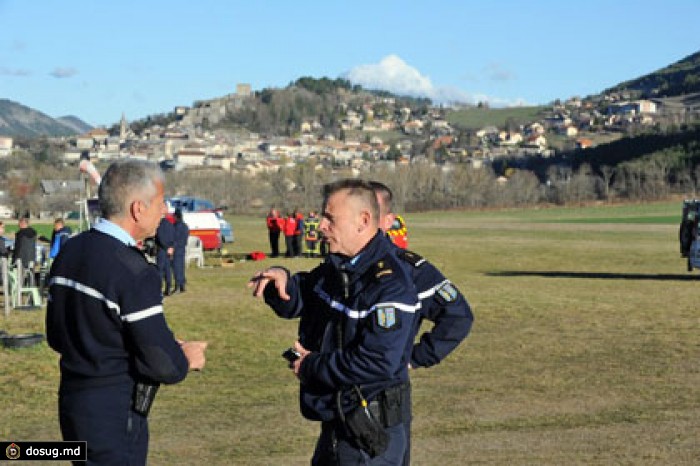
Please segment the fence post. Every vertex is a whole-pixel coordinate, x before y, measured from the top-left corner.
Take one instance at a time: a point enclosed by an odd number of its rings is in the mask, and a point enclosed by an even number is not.
[[[7,257],[0,257],[0,271],[2,279],[3,296],[4,304],[5,309],[4,314],[6,318],[9,317],[10,312],[11,308],[11,297],[9,293],[8,261]]]
[[[23,283],[24,277],[24,271],[22,262],[21,258],[16,261],[16,272],[17,276],[16,285],[16,301],[15,299],[16,306],[22,306],[22,299],[21,290],[24,285]]]

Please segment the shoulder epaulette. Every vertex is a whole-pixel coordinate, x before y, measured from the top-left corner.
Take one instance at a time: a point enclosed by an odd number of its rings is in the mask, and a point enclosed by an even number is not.
[[[423,257],[418,254],[408,250],[400,250],[397,255],[410,264],[415,267],[420,267],[426,261]]]
[[[379,279],[379,278],[393,274],[393,269],[390,268],[389,264],[384,260],[379,260],[374,267],[375,271],[375,278]]]

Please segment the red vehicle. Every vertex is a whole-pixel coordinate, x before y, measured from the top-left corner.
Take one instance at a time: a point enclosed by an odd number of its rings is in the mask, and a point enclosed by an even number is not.
[[[183,212],[183,221],[188,227],[190,231],[190,235],[199,237],[202,242],[202,246],[204,250],[218,250],[222,247],[221,234],[221,229],[219,219],[215,212]],[[172,223],[174,223],[174,217],[172,213],[167,213],[166,218]]]

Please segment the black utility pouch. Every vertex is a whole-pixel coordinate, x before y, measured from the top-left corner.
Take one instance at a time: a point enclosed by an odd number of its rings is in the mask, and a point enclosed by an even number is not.
[[[365,406],[360,406],[345,415],[345,426],[351,438],[356,442],[358,447],[364,451],[373,458],[382,454],[386,451],[389,443],[389,435],[384,429],[379,420],[372,416],[369,410]]]
[[[403,386],[397,386],[385,390],[379,397],[379,405],[382,419],[385,426],[392,427],[403,422],[402,404],[404,403],[404,390]]]
[[[135,385],[133,400],[133,410],[138,413],[144,416],[147,416],[149,412],[154,400],[159,387],[159,384],[149,384],[140,382]]]

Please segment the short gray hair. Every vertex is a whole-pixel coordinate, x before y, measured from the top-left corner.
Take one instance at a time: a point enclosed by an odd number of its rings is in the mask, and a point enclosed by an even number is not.
[[[383,201],[384,212],[381,212],[382,216],[393,212],[393,193],[389,187],[383,183],[378,181],[370,180],[369,183],[377,195],[380,196]],[[380,211],[382,210],[382,206],[380,203]]]
[[[347,178],[326,184],[322,188],[322,194],[325,204],[330,196],[340,191],[346,191],[349,196],[359,199],[362,203],[370,212],[374,222],[378,222],[380,212],[376,194],[369,182],[359,179]]]
[[[98,192],[99,203],[103,217],[108,219],[124,215],[129,200],[135,197],[145,202],[150,201],[157,191],[156,182],[164,183],[164,175],[157,163],[136,159],[127,158],[116,161],[110,165],[102,178]]]

